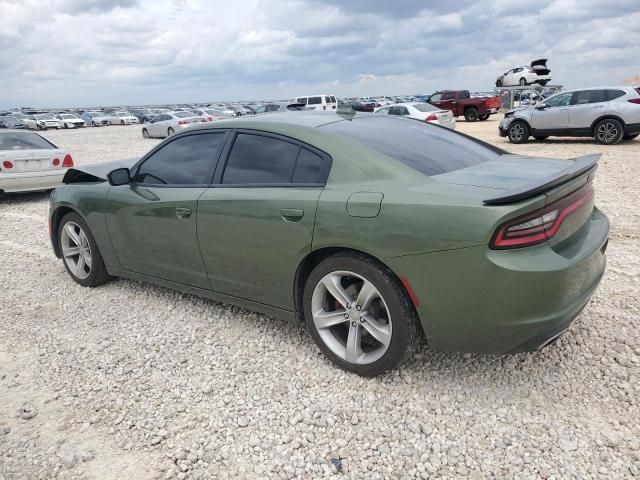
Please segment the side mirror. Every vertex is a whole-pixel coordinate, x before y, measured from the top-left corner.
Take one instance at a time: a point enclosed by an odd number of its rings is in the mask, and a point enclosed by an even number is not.
[[[131,181],[129,168],[119,168],[114,170],[107,174],[107,178],[111,186],[117,186],[129,184]]]
[[[541,102],[535,105],[535,109],[542,110],[543,110],[548,107],[547,106],[544,102]]]

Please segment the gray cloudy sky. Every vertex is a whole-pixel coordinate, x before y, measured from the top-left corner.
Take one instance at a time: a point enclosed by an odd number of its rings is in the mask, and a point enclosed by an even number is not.
[[[241,99],[286,98],[305,93],[333,93],[340,96],[415,93],[427,93],[443,88],[491,89],[496,76],[505,70],[541,57],[548,58],[554,82],[572,87],[616,83],[640,73],[640,0],[440,0],[245,0],[223,1],[201,0],[0,0],[0,106],[63,106],[137,104]]]

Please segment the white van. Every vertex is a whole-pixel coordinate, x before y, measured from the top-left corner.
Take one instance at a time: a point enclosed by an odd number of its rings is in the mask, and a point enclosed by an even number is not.
[[[333,110],[337,109],[337,101],[335,96],[331,95],[315,95],[313,96],[304,96],[295,98],[291,100],[291,103],[298,103],[306,105],[307,110]]]

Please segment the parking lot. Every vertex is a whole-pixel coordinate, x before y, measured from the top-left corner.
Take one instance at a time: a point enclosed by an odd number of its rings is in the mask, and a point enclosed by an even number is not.
[[[0,247],[2,251],[0,321],[0,480],[47,478],[75,479],[220,478],[310,478],[378,479],[429,478],[516,479],[631,478],[640,476],[640,334],[637,326],[640,311],[640,139],[605,147],[588,139],[553,139],[513,146],[497,134],[499,115],[487,121],[457,124],[457,129],[518,154],[566,158],[602,152],[595,182],[597,204],[611,220],[607,271],[595,296],[564,336],[542,352],[504,356],[432,353],[424,346],[406,366],[370,380],[340,371],[321,355],[303,326],[142,283],[120,279],[93,290],[74,284],[50,247],[47,222],[48,193],[14,195],[0,200]],[[142,139],[140,125],[49,131],[42,136],[71,151],[77,166],[142,155],[160,140]]]

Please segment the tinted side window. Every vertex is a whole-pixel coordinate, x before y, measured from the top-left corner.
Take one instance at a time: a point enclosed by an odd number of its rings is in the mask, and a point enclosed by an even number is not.
[[[586,91],[581,91],[575,92],[573,97],[572,104],[577,105],[592,103],[591,97],[593,91],[585,90]]]
[[[322,104],[322,97],[318,97],[309,97],[308,102],[309,105],[313,105]]]
[[[331,97],[331,102],[334,103],[338,102],[337,101],[335,97],[336,96],[331,96],[330,99]]]
[[[607,101],[607,95],[605,90],[591,90],[590,93],[590,102],[588,103],[596,103],[603,102]]]
[[[296,103],[305,104],[306,106],[307,102],[307,97],[296,98]]]
[[[210,174],[225,142],[226,136],[224,132],[184,136],[176,139],[158,150],[142,164],[135,178],[136,182],[145,184],[166,185],[195,185],[208,183]]]
[[[453,92],[450,92],[442,94],[442,100],[454,100],[455,98],[455,93]]]
[[[289,183],[294,170],[300,147],[296,145],[277,139],[265,136],[246,134],[238,134],[228,158],[222,180],[222,184],[270,184]]]
[[[429,99],[429,101],[434,101],[436,102],[441,100],[441,94],[433,94]]]
[[[551,97],[544,102],[547,106],[552,107],[557,107],[570,105],[569,104],[572,98],[573,93],[564,93]]]
[[[621,90],[606,90],[607,99],[609,100],[613,100],[622,96],[626,95],[626,92]]]
[[[318,155],[304,148],[301,148],[293,174],[291,181],[294,183],[317,183],[319,180],[319,176],[322,169],[322,158]]]

